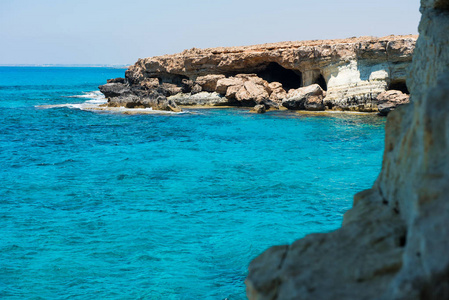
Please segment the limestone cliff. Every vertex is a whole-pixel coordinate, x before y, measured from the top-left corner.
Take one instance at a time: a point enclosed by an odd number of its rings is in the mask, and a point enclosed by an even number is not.
[[[172,100],[182,105],[192,104],[209,105],[230,105],[253,106],[265,100],[264,105],[276,108],[288,95],[290,91],[317,83],[326,93],[323,102],[313,108],[320,107],[330,109],[367,111],[377,111],[377,95],[387,90],[401,90],[408,93],[405,81],[406,71],[411,62],[417,36],[388,36],[382,38],[366,37],[335,40],[323,40],[266,44],[253,46],[203,49],[190,49],[178,54],[140,59],[126,71],[125,83],[128,87],[126,96],[116,101],[116,96],[109,97],[113,104],[136,101],[131,95],[148,98],[148,93],[142,92],[150,89],[157,90],[160,95],[168,97],[177,95]],[[120,83],[110,83],[106,88],[106,93]],[[206,100],[212,96],[216,101]]]
[[[330,233],[310,235],[287,246],[277,246],[269,249],[251,263],[247,280],[247,294],[250,299],[381,299],[425,300],[449,299],[449,88],[449,0],[421,0],[422,18],[419,27],[420,34],[407,82],[411,92],[411,103],[389,114],[386,129],[386,139],[382,170],[372,189],[357,194],[354,198],[354,207],[345,214],[342,228]]]

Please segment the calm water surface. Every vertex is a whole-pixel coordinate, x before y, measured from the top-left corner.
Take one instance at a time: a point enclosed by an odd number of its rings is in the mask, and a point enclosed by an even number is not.
[[[251,114],[241,109],[190,110],[186,113],[174,115],[126,115],[90,112],[68,107],[41,109],[36,105],[80,104],[96,96],[90,93],[108,78],[124,76],[124,70],[100,68],[18,68],[0,67],[0,253],[0,299],[245,299],[244,282],[249,262],[271,245],[289,243],[309,233],[332,231],[340,225],[343,213],[351,206],[353,194],[372,185],[380,168],[384,134],[384,119],[370,115],[345,114],[307,115],[290,112],[272,112],[262,115]]]

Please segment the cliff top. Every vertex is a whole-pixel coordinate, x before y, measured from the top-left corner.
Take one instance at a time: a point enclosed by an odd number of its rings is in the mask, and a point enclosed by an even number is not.
[[[354,37],[342,39],[315,40],[301,41],[287,41],[283,42],[269,43],[245,46],[226,47],[206,48],[202,49],[196,48],[187,49],[177,54],[186,55],[193,55],[206,52],[209,52],[213,54],[237,53],[259,51],[266,51],[282,49],[287,49],[311,46],[335,45],[338,44],[352,44],[364,42],[373,43],[381,41],[388,41],[401,40],[409,38],[413,39],[417,39],[419,35],[391,35],[383,37],[374,37],[370,36]],[[158,57],[170,57],[175,54],[166,54]]]

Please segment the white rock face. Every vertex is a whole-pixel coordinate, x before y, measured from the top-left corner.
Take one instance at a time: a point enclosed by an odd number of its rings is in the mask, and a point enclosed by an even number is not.
[[[377,95],[387,90],[390,79],[389,67],[387,62],[373,64],[362,61],[353,60],[346,64],[333,67],[331,66],[324,71],[330,74],[327,85],[328,89],[326,98],[324,100],[327,106],[340,110],[373,111],[377,111]]]
[[[331,233],[310,235],[288,246],[272,247],[251,262],[246,282],[248,299],[319,299],[437,300],[449,299],[449,94],[449,0],[421,0],[422,19],[419,28],[420,33],[410,74],[407,79],[411,92],[411,103],[401,107],[389,114],[386,129],[385,149],[382,170],[373,187],[354,196],[354,207],[345,214],[342,227]],[[339,73],[335,76],[334,87],[340,82],[350,82],[359,76],[366,79],[366,84],[376,88],[376,79],[385,76],[380,69],[350,65],[341,70],[346,78],[339,78]],[[402,67],[395,66],[388,73],[402,74]],[[397,49],[396,45],[391,45],[392,51]]]

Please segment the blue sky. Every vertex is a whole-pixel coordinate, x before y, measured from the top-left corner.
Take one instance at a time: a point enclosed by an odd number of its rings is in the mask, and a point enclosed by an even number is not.
[[[338,38],[367,35],[376,36],[385,36],[391,34],[416,34],[420,16],[419,11],[419,0],[339,0],[306,1],[302,0],[252,1],[238,0],[212,0],[206,1],[168,0],[164,1],[139,0],[0,0],[0,64],[132,64],[139,58],[179,52],[193,47],[202,48],[208,47],[250,45],[270,42]]]

